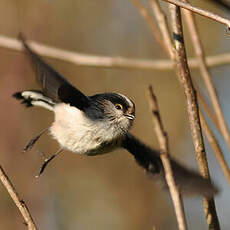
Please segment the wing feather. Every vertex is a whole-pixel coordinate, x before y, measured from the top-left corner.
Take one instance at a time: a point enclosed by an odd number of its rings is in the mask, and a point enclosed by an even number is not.
[[[52,99],[56,103],[60,102],[64,102],[76,107],[82,110],[89,105],[89,98],[77,89],[68,81],[60,74],[49,65],[42,60],[42,58],[31,49],[22,35],[18,38],[21,40],[25,49],[26,53],[30,60],[33,68],[35,72],[36,80],[42,89],[44,95]]]

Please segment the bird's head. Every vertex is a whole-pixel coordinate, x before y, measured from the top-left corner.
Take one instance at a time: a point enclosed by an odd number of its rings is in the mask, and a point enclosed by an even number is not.
[[[102,121],[107,123],[107,122],[115,126],[119,129],[126,133],[131,127],[134,121],[135,117],[135,105],[133,101],[127,97],[121,94],[111,93],[106,93],[102,94],[98,94],[91,97],[92,104],[91,108],[87,111],[91,118],[102,120]]]

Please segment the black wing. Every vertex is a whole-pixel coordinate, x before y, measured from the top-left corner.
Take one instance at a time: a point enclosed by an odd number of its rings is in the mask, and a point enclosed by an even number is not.
[[[158,179],[166,185],[164,169],[160,157],[160,152],[153,149],[143,143],[135,137],[129,133],[128,133],[124,140],[123,139],[122,147],[129,151],[135,158],[138,164],[144,168],[147,172],[154,175],[156,180]],[[209,197],[213,196],[218,190],[213,186],[209,180],[203,178],[195,172],[184,167],[177,162],[171,158],[171,164],[173,171],[176,183],[182,193],[187,194],[192,194],[201,195]]]
[[[35,72],[37,82],[38,82],[41,87],[44,94],[45,95],[50,98],[55,102],[64,102],[76,107],[81,110],[84,110],[84,108],[88,107],[89,103],[89,98],[82,93],[78,90],[55,70],[41,59],[41,57],[31,50],[26,41],[22,35],[20,35],[19,39],[21,40],[28,56],[29,57]]]

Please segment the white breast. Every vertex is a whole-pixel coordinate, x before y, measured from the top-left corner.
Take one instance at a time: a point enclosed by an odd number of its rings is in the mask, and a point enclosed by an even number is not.
[[[85,116],[84,112],[74,107],[62,103],[56,105],[54,109],[55,115],[55,120],[50,130],[52,135],[59,143],[62,147],[76,153],[83,154],[92,155],[105,153],[112,150],[116,147],[112,145],[102,148],[102,144],[111,142],[115,136],[119,135],[120,131],[110,124],[100,121],[92,120]]]

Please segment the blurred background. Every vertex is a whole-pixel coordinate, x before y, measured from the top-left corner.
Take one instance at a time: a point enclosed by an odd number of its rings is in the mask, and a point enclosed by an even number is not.
[[[124,150],[116,151],[111,154],[94,157],[85,157],[69,152],[62,153],[48,166],[45,172],[39,179],[35,179],[42,162],[41,151],[51,154],[58,150],[58,144],[45,134],[31,151],[23,154],[22,151],[28,140],[52,123],[54,114],[39,108],[26,109],[10,96],[15,92],[24,89],[34,89],[38,88],[34,80],[34,73],[23,53],[0,47],[0,163],[6,171],[19,193],[26,202],[39,229],[59,230],[88,229],[132,230],[147,229],[178,229],[171,200],[167,191],[162,191],[159,187],[135,162],[132,156]],[[0,34],[15,38],[20,31],[29,39],[51,46],[66,50],[98,55],[121,56],[133,58],[158,59],[167,57],[154,39],[146,23],[130,0],[102,0],[98,1],[84,0],[54,1],[48,0],[32,1],[0,0]],[[153,147],[158,148],[154,132],[146,94],[147,85],[152,84],[158,99],[164,124],[169,135],[171,152],[175,158],[189,167],[196,169],[195,157],[187,117],[183,92],[173,71],[154,71],[78,66],[58,60],[46,58],[44,59],[64,75],[79,89],[89,95],[101,92],[119,92],[132,98],[136,104],[136,122],[131,132]],[[209,55],[230,52],[230,37],[225,35],[225,29],[222,25],[198,16],[199,27],[206,52]],[[228,186],[208,144],[205,141],[212,179],[221,189],[215,200],[222,229],[229,229],[230,194]],[[20,214],[4,187],[0,184],[0,229],[15,230],[27,229]],[[229,103],[230,93],[229,66],[220,66],[212,69],[213,78],[228,124],[230,115]],[[207,229],[202,208],[202,198],[185,198],[185,206],[189,229]],[[228,13],[206,1],[193,1],[193,3],[227,17]],[[202,90],[203,86],[198,70],[192,70],[192,77]],[[230,159],[229,151],[216,131],[228,163]],[[193,55],[188,34],[185,35],[189,56]]]

